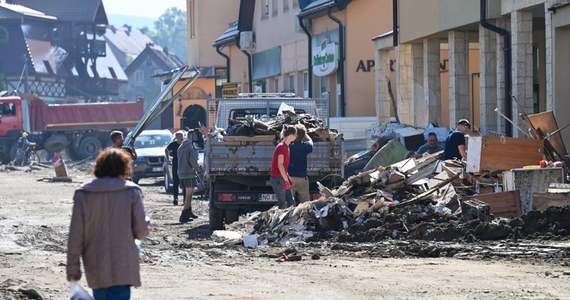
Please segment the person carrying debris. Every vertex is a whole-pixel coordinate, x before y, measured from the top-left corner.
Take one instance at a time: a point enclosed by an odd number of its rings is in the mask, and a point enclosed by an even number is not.
[[[110,136],[112,143],[111,147],[113,148],[122,149],[128,153],[131,157],[132,160],[136,160],[138,156],[137,155],[135,148],[135,139],[131,139],[129,146],[123,146],[124,139],[123,134],[123,132],[117,130],[113,130],[110,135]]]
[[[437,135],[433,132],[429,132],[426,141],[426,143],[418,148],[418,149],[415,153],[415,157],[418,158],[423,156],[427,154],[431,154],[444,150],[438,143]]]
[[[272,164],[270,174],[270,182],[277,199],[279,209],[287,208],[295,204],[294,203],[291,191],[291,180],[288,173],[288,170],[290,158],[290,151],[289,146],[296,138],[296,128],[292,126],[283,125],[282,140],[275,148],[272,160]]]
[[[307,171],[307,157],[313,150],[313,140],[307,135],[305,126],[301,124],[295,125],[296,131],[296,140],[289,145],[290,153],[290,160],[288,170],[291,182],[291,191],[296,203],[300,203],[310,201],[309,183]]]
[[[179,223],[185,223],[193,219],[198,218],[198,216],[193,213],[191,203],[194,190],[197,185],[197,172],[201,174],[204,172],[198,163],[198,150],[194,149],[193,143],[194,135],[194,130],[189,130],[186,138],[177,150],[178,166],[178,171],[177,171],[180,182],[184,190],[184,207],[179,219]]]
[[[82,185],[75,191],[68,239],[66,272],[68,281],[77,281],[81,280],[80,259],[82,259],[88,286],[93,289],[93,295],[95,299],[130,299],[130,286],[141,286],[140,276],[139,255],[134,239],[143,240],[149,235],[149,219],[145,217],[145,212],[143,204],[143,194],[139,186],[125,178],[131,174],[131,160],[128,154],[124,151],[112,148],[105,148],[97,157],[93,172],[96,178],[90,182]]]
[[[455,130],[451,131],[448,136],[445,143],[444,153],[443,160],[454,159],[460,160],[463,159],[467,159],[467,152],[465,142],[465,136],[469,131],[471,127],[470,122],[466,119],[462,119],[457,122],[457,126]]]
[[[175,206],[178,205],[179,180],[178,171],[178,156],[177,151],[179,147],[184,141],[185,131],[180,130],[175,133],[175,140],[168,145],[165,149],[165,161],[170,164],[170,156],[172,156],[172,170],[173,192],[173,203]]]

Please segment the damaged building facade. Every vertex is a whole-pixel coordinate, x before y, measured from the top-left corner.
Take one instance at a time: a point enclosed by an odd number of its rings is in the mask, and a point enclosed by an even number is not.
[[[469,118],[482,135],[504,135],[522,137],[526,135],[516,127],[525,128],[518,113],[532,114],[552,110],[560,128],[570,122],[570,103],[567,98],[570,88],[567,81],[570,76],[570,42],[570,2],[557,0],[504,0],[498,1],[444,0],[415,1],[411,0],[394,1],[394,26],[392,32],[381,32],[373,39],[376,58],[376,103],[379,120],[386,123],[392,116],[391,111],[395,108],[401,121],[421,127],[430,122],[435,122],[443,126],[453,127],[456,121],[463,118]],[[395,101],[391,100],[387,85],[387,77],[396,75],[396,83],[393,87]],[[570,130],[560,130],[561,135],[567,145],[570,141]],[[390,57],[393,50],[396,54],[395,61]],[[428,113],[418,115],[421,110]],[[514,125],[505,119],[513,120]]]

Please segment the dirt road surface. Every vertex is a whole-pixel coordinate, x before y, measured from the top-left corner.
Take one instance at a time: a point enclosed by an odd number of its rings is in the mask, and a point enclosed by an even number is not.
[[[343,244],[323,240],[304,244],[277,246],[266,245],[253,248],[216,242],[211,239],[207,224],[207,202],[196,199],[195,208],[200,218],[187,224],[179,224],[177,220],[181,209],[172,205],[170,195],[165,194],[160,182],[142,179],[141,184],[145,197],[145,208],[152,221],[151,236],[143,241],[141,263],[142,287],[133,289],[132,299],[417,299],[570,299],[570,265],[568,257],[569,241],[526,241],[510,248],[499,242],[483,244],[434,243],[421,242],[422,247],[454,247],[458,253],[452,257],[423,258],[408,255],[397,246],[415,241],[388,241],[370,244],[347,243]],[[55,176],[53,169],[25,170],[0,167],[0,299],[69,299],[65,271],[67,234],[71,211],[73,191],[81,183],[91,180],[89,163],[67,167],[73,183],[51,182],[43,179]],[[275,255],[293,247],[302,257],[302,261],[276,262]]]

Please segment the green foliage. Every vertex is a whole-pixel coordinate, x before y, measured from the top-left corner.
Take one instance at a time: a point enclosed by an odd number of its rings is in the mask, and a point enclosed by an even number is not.
[[[158,20],[154,22],[154,29],[148,32],[149,37],[153,40],[155,44],[167,49],[171,53],[175,53],[178,57],[180,59],[185,62],[187,61],[187,21],[186,12],[174,7],[168,9],[160,16]]]

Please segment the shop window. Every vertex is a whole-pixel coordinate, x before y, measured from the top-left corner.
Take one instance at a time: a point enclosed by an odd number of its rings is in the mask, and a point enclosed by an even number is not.
[[[283,12],[287,12],[289,9],[289,0],[283,0]]]
[[[278,0],[272,0],[272,16],[277,16],[278,14]]]
[[[289,88],[288,86],[289,92],[295,93],[295,78],[294,74],[289,74],[288,79]]]
[[[274,92],[277,93],[279,92],[279,77],[276,77],[274,80]]]
[[[293,8],[298,8],[299,6],[299,1],[297,0],[293,0]]]
[[[269,1],[271,0],[262,0],[261,2],[260,0],[261,6],[261,18],[264,19],[268,18],[269,16]]]
[[[324,76],[320,77],[320,91],[322,95],[324,93],[328,91],[327,82],[328,77],[327,76]]]

